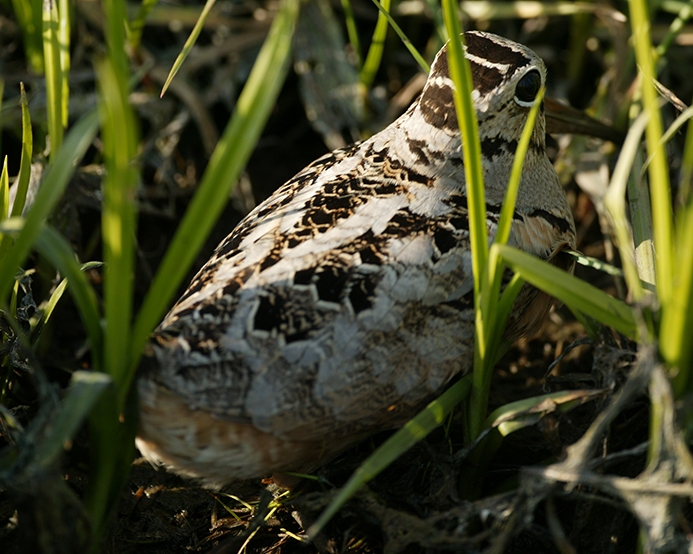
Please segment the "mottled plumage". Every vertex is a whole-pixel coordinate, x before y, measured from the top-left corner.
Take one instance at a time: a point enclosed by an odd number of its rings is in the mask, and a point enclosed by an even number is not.
[[[289,470],[310,470],[372,432],[401,425],[458,375],[469,371],[474,356],[473,291],[463,159],[445,47],[436,58],[422,96],[398,120],[368,140],[327,154],[300,172],[248,215],[217,249],[155,332],[138,382],[141,420],[138,446],[145,457],[165,463],[179,473],[217,484]],[[475,85],[473,96],[479,120],[486,188],[488,231],[494,236],[516,146],[535,96],[547,76],[543,62],[528,48],[489,33],[467,32],[465,37]],[[510,243],[547,260],[564,245],[574,247],[575,231],[567,200],[544,149],[545,121],[543,111],[537,121],[524,167]],[[517,300],[506,336],[512,338],[528,333],[540,323],[551,303],[528,286]]]

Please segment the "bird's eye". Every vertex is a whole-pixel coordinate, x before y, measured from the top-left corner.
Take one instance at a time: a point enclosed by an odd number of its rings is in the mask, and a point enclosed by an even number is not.
[[[528,107],[531,106],[541,86],[541,76],[537,70],[532,70],[525,74],[517,84],[515,92],[515,99],[520,105]]]

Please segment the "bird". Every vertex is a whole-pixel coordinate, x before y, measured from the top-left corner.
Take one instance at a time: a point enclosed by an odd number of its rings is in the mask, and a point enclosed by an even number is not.
[[[401,426],[456,379],[470,371],[474,356],[474,294],[464,162],[446,45],[438,52],[421,95],[402,116],[371,138],[326,154],[306,167],[250,212],[219,246],[151,336],[137,378],[139,422],[137,446],[144,458],[212,488],[237,481],[314,470],[373,433]],[[530,48],[488,32],[466,31],[463,42],[473,79],[472,99],[478,118],[486,197],[486,225],[491,241],[495,235],[515,152],[529,112],[548,74],[544,63]],[[555,261],[562,248],[575,248],[576,234],[569,203],[545,149],[545,112],[539,111],[525,160],[509,243],[542,259]],[[514,305],[504,337],[509,340],[534,333],[552,305],[549,297],[525,284]]]

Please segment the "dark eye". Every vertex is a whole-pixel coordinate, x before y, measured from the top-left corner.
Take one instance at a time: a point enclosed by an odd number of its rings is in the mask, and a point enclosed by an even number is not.
[[[522,105],[527,106],[532,104],[541,86],[541,76],[537,70],[532,70],[525,74],[517,84],[515,92],[515,99]]]

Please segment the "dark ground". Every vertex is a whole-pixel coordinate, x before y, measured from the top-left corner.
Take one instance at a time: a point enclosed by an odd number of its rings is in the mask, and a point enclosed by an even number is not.
[[[464,500],[458,487],[470,457],[462,442],[461,413],[392,465],[342,510],[311,546],[296,540],[362,460],[389,435],[384,433],[349,451],[318,472],[320,482],[304,482],[275,507],[265,486],[258,482],[243,483],[215,493],[135,460],[105,551],[116,553],[221,552],[497,552],[520,553],[587,552],[634,552],[639,527],[622,500],[597,488],[555,485],[525,468],[544,468],[564,457],[566,447],[580,438],[608,401],[605,394],[567,413],[550,413],[533,426],[506,437],[488,469],[477,501]],[[137,286],[143,295],[200,177],[212,146],[221,132],[269,24],[264,4],[253,2],[221,2],[172,90],[159,101],[160,83],[186,38],[189,26],[179,30],[164,18],[145,28],[143,62],[149,69],[132,99],[141,121],[143,139]],[[493,408],[515,400],[556,390],[619,388],[636,356],[629,345],[611,333],[591,342],[567,309],[555,310],[540,336],[515,346],[497,367],[491,398]],[[621,80],[613,58],[624,52],[627,30],[607,18],[588,17],[582,22],[565,18],[496,21],[483,27],[532,46],[547,61],[551,74],[549,96],[568,97],[575,107],[588,107],[601,79],[610,88],[602,105],[607,117],[617,118],[619,101],[630,82]],[[329,149],[305,114],[306,96],[300,93],[301,77],[292,71],[244,176],[196,264],[196,270],[245,213],[305,165]],[[37,549],[56,552],[70,552],[69,536],[81,523],[58,499],[83,494],[89,464],[87,432],[82,430],[65,456],[62,473],[69,491],[39,485],[26,494],[0,490],[0,543],[7,554]],[[72,241],[81,260],[99,259],[99,156],[92,154],[94,165],[80,169],[54,221]],[[643,469],[649,410],[646,396],[640,395],[613,421],[591,470],[635,478]],[[602,234],[597,208],[573,177],[580,147],[605,155],[612,148],[591,140],[576,147],[563,139],[551,144],[576,215],[581,251],[605,259],[614,249]],[[89,366],[85,338],[74,307],[66,295],[39,352],[41,370],[50,382],[65,386],[73,369]],[[392,33],[376,83],[377,90],[362,128],[373,133],[405,109],[416,90],[398,104],[396,95],[418,73],[414,62]],[[78,3],[74,24],[73,91],[75,117],[94,100],[93,56],[102,49],[102,33],[88,3]],[[0,67],[5,79],[5,106],[14,105],[20,79],[27,85],[34,119],[39,120],[43,93],[39,79],[27,72],[17,28],[6,4],[0,6]],[[23,422],[41,412],[34,380],[18,367],[10,409]],[[3,108],[2,147],[14,176],[18,162],[17,109]],[[433,26],[425,16],[410,16],[402,24],[416,46],[424,50]],[[581,26],[591,38],[582,65],[571,58],[569,36]],[[354,5],[365,44],[376,17],[371,5],[364,1]],[[691,97],[691,81],[673,63],[668,82],[683,99]],[[578,266],[576,274],[616,294],[617,286],[610,276]],[[63,536],[42,543],[52,508],[63,515]],[[337,115],[322,122],[350,140],[352,121]],[[51,283],[35,279],[33,294],[41,299]],[[690,52],[674,46],[672,56],[690,60]],[[89,277],[98,285],[99,273],[93,269]],[[18,510],[36,517],[17,517]]]

